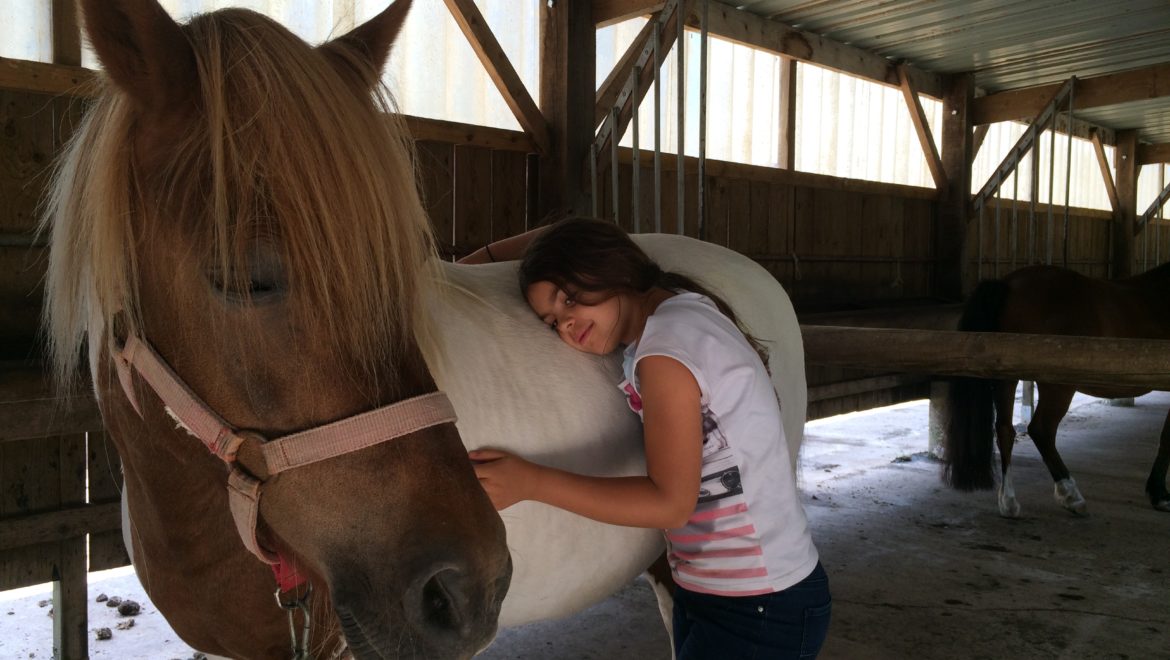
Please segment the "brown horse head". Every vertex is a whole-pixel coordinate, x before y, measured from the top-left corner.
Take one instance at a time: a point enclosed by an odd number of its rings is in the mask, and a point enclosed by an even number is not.
[[[415,185],[410,147],[377,82],[410,3],[402,0],[350,33],[314,49],[260,14],[242,10],[215,11],[179,26],[154,0],[88,0],[83,3],[86,28],[108,78],[61,164],[47,220],[53,234],[46,317],[58,374],[74,372],[86,340],[102,410],[123,459],[136,566],[151,596],[182,636],[202,650],[240,657],[265,657],[287,641],[288,627],[271,599],[272,573],[244,550],[226,508],[227,469],[182,427],[156,395],[136,380],[141,416],[112,377],[109,359],[130,334],[148,341],[194,394],[231,426],[271,438],[286,436],[436,390],[423,353],[429,331],[422,299],[437,277],[433,243]],[[347,642],[357,657],[467,657],[490,640],[511,570],[502,524],[478,484],[454,426],[448,423],[283,473],[267,480],[259,506],[258,540],[330,597]],[[239,604],[232,617],[210,615],[226,597]]]

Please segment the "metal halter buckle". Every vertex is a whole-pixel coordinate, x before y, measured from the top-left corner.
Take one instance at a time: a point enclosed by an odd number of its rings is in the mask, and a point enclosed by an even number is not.
[[[293,600],[289,601],[282,600],[280,588],[275,591],[274,596],[279,607],[287,612],[289,622],[291,642],[293,654],[292,660],[312,660],[309,652],[310,626],[311,622],[309,601],[312,591],[312,586],[309,582],[304,593]],[[297,609],[303,613],[303,624],[300,637],[298,639],[294,616]]]

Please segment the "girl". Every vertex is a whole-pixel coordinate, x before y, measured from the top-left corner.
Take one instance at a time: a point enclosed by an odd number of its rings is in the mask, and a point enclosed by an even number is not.
[[[482,251],[491,260],[508,258],[530,241],[520,266],[520,287],[532,310],[565,342],[577,350],[602,355],[624,348],[622,389],[632,410],[643,418],[647,476],[615,478],[582,476],[535,464],[494,449],[470,452],[480,481],[499,511],[521,500],[538,500],[605,523],[665,529],[675,589],[673,631],[677,659],[814,658],[826,637],[831,607],[827,576],[821,566],[798,497],[782,427],[778,402],[766,366],[766,351],[739,327],[733,313],[720,299],[686,276],[664,272],[613,222],[572,218]]]

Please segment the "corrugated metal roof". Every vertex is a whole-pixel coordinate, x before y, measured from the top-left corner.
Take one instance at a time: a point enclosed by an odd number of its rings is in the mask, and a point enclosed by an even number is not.
[[[1071,74],[1084,78],[1170,62],[1170,1],[1155,0],[739,0],[741,9],[894,59],[904,60],[921,69],[941,73],[972,72],[977,86],[992,92],[1065,81]],[[1115,129],[1138,128],[1141,141],[1152,143],[1170,143],[1170,98],[1075,111],[1077,117]]]

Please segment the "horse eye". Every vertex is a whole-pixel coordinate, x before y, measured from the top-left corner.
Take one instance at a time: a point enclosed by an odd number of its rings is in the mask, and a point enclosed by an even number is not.
[[[268,244],[257,244],[250,249],[247,258],[245,273],[225,272],[219,267],[208,270],[208,279],[213,289],[227,301],[238,304],[253,304],[272,301],[286,292],[286,278],[282,259],[274,247]]]

